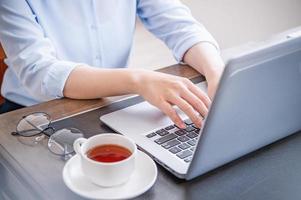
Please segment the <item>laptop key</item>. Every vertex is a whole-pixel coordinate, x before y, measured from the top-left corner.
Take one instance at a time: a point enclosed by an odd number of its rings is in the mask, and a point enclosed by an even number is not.
[[[180,148],[184,150],[190,147],[191,146],[185,143],[182,143],[182,144],[178,146]]]
[[[162,143],[162,147],[165,147],[163,148],[168,149],[181,143],[177,140],[175,139],[170,141],[169,141],[163,144]]]
[[[181,152],[177,154],[176,154],[179,158],[183,159],[187,157],[192,155],[192,152],[190,150],[186,150]]]
[[[157,135],[157,134],[153,132],[147,135],[146,136],[147,138],[151,138]]]
[[[167,130],[167,131],[172,129],[176,127],[172,125],[169,126],[164,129]]]
[[[169,134],[167,135],[155,140],[156,143],[160,145],[166,142],[174,139],[178,137],[174,134]]]
[[[177,147],[173,147],[169,149],[170,152],[174,154],[178,153],[182,150],[181,149]]]
[[[196,129],[197,132],[201,131],[200,130],[200,128],[195,125],[192,126]]]
[[[194,138],[198,136],[195,132],[191,132],[186,135],[186,136],[190,138]]]
[[[159,129],[161,130],[156,131],[157,134],[161,136],[164,136],[170,133],[164,129]]]
[[[173,133],[178,134],[176,135],[181,136],[187,133],[183,130],[178,130]]]
[[[184,161],[188,163],[191,162],[192,159],[192,155],[191,157],[185,158]]]
[[[195,130],[196,129],[192,126],[187,126],[184,130],[187,132],[191,132]]]
[[[194,140],[188,140],[190,141],[186,142],[192,146],[195,146],[196,145],[196,141]]]
[[[178,141],[185,142],[189,140],[189,138],[185,136],[181,136],[176,139],[180,140]]]

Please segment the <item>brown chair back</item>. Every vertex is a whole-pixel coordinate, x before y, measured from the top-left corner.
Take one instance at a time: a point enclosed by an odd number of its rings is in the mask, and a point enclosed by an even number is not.
[[[2,47],[0,43],[0,89],[2,84],[2,83],[5,70],[7,69],[7,67],[4,62],[5,57],[6,57]],[[4,100],[2,96],[1,95],[0,93],[0,104],[3,103]]]

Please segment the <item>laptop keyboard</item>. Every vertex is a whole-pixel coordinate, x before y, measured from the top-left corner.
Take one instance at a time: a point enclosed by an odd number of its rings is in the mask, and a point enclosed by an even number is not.
[[[146,135],[146,137],[150,139],[162,147],[178,157],[178,158],[183,160],[188,163],[191,161],[192,157],[199,134],[200,129],[196,127],[190,119],[188,119],[184,121],[186,125],[186,129],[180,129],[175,125],[171,125],[153,132]]]

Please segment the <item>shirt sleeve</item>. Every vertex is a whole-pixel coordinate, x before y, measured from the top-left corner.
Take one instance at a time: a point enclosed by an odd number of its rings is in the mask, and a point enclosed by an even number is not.
[[[63,91],[65,83],[70,73],[79,63],[75,63],[70,61],[60,60],[57,58],[55,49],[50,40],[45,36],[43,31],[30,7],[25,0],[1,0],[0,5],[0,40],[7,57],[5,61],[9,68],[10,67],[29,93],[38,100],[43,101],[63,97]]]
[[[146,28],[164,42],[172,51],[175,58],[178,62],[182,62],[183,57],[186,51],[194,45],[200,42],[206,42],[210,43],[216,47],[219,52],[219,47],[217,43],[210,33],[206,29],[203,25],[196,21],[192,16],[189,9],[178,0],[138,0],[137,5],[137,13]]]

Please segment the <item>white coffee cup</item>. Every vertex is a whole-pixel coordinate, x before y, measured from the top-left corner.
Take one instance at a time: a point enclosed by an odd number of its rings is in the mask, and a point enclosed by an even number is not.
[[[93,136],[88,139],[82,138],[77,139],[73,144],[75,152],[81,157],[81,164],[82,170],[85,176],[93,183],[103,187],[110,187],[118,185],[124,183],[129,179],[135,168],[135,160],[137,153],[137,147],[135,143],[130,139],[124,136],[116,134],[111,133],[107,134],[101,134]],[[127,158],[123,160],[115,162],[99,162],[91,159],[87,157],[87,151],[97,146],[102,145],[106,145],[109,144],[118,145],[126,148],[131,151],[131,155]]]

